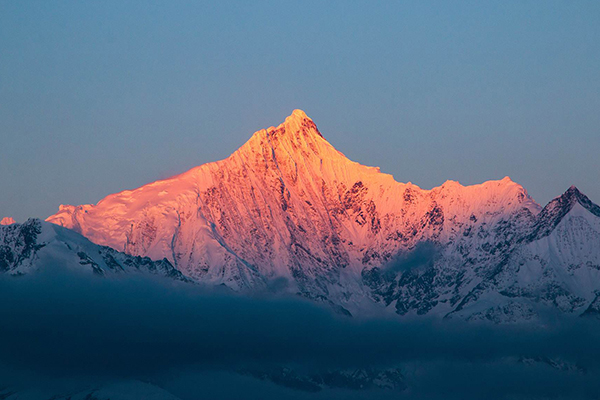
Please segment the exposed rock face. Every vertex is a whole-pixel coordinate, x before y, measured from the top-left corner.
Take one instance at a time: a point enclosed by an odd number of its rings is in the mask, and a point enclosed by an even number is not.
[[[544,303],[571,312],[577,312],[594,298],[591,286],[584,293],[566,286],[556,270],[575,265],[564,273],[595,275],[599,247],[598,208],[574,187],[542,210],[521,186],[507,178],[467,187],[451,180],[429,191],[415,185],[400,183],[378,169],[352,162],[330,145],[303,111],[296,110],[283,124],[256,132],[247,143],[225,160],[196,167],[184,174],[106,197],[96,205],[64,206],[47,221],[75,230],[96,243],[137,255],[168,259],[181,272],[199,281],[226,285],[237,290],[265,289],[273,282],[286,281],[288,290],[354,311],[377,303],[400,314],[420,314],[462,315],[494,319],[493,315],[536,315],[530,304]],[[529,287],[522,280],[531,278],[524,271],[534,268],[540,275],[556,273],[543,287]],[[497,295],[493,305],[499,310],[472,306],[487,292]],[[559,247],[562,257],[549,256]],[[525,306],[515,300],[525,298]]]

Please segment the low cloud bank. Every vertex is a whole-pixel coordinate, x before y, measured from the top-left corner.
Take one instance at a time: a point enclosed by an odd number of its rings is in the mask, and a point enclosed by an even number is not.
[[[61,272],[60,268],[49,268],[44,272],[16,278],[6,276],[0,277],[0,362],[4,367],[4,379],[26,384],[28,377],[35,376],[38,382],[62,379],[70,384],[81,384],[101,378],[105,380],[138,379],[153,380],[183,399],[211,393],[211,398],[235,398],[241,389],[245,398],[263,398],[268,393],[283,398],[387,398],[400,396],[395,392],[328,391],[310,395],[237,374],[240,369],[250,366],[261,368],[284,365],[302,371],[398,367],[403,371],[408,388],[402,393],[401,398],[454,398],[476,397],[495,398],[589,398],[600,392],[600,343],[597,339],[600,326],[598,321],[579,318],[549,321],[545,325],[504,326],[429,320],[404,322],[398,319],[370,320],[340,317],[317,305],[295,298],[240,297],[223,290],[208,290],[192,285],[149,278],[103,279]]]

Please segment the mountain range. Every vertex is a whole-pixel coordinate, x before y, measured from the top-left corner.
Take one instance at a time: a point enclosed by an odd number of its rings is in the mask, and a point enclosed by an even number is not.
[[[149,268],[167,275],[214,285],[224,285],[238,292],[272,291],[290,293],[328,304],[343,314],[395,313],[407,318],[426,315],[473,320],[489,320],[500,323],[534,319],[548,310],[573,315],[592,315],[600,313],[600,209],[574,186],[542,208],[523,187],[508,178],[465,187],[454,180],[427,191],[413,184],[396,182],[392,176],[350,160],[328,143],[312,121],[302,110],[295,110],[281,125],[258,131],[227,159],[199,166],[177,176],[107,196],[95,205],[61,205],[58,212],[46,219],[53,226],[34,220],[2,227],[5,244],[9,229],[58,235],[47,242],[69,242],[59,238],[68,237],[84,247],[78,233],[102,248],[89,265],[111,271],[106,254],[135,266],[143,259]],[[33,262],[24,260],[30,254],[46,251],[27,244],[11,256],[4,250],[1,270],[20,271]]]
[[[0,227],[0,273],[16,276],[34,273],[38,271],[53,268],[66,268],[74,272],[100,276],[116,276],[120,274],[150,274],[185,282],[190,281],[166,259],[154,261],[147,257],[131,256],[115,250],[109,247],[96,245],[77,233],[62,227],[32,218],[21,224],[14,223]]]

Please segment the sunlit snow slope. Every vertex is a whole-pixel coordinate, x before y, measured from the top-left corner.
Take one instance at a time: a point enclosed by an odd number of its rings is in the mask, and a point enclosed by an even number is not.
[[[108,196],[95,205],[64,206],[47,221],[75,230],[96,243],[112,247],[130,254],[169,259],[184,274],[201,281],[226,285],[237,290],[251,290],[271,287],[273,283],[310,298],[324,300],[349,309],[356,309],[367,303],[378,303],[400,314],[438,312],[444,315],[465,309],[473,290],[484,285],[510,257],[517,247],[530,246],[533,253],[539,251],[532,234],[539,232],[541,207],[530,198],[524,188],[508,178],[467,187],[451,181],[431,190],[424,190],[415,185],[396,182],[391,175],[381,173],[378,168],[363,166],[348,159],[325,140],[314,123],[303,111],[296,110],[281,125],[256,132],[244,145],[225,160],[202,165],[178,176]],[[597,257],[599,245],[588,237],[592,250],[581,257]],[[409,254],[416,251],[425,257],[414,262]]]

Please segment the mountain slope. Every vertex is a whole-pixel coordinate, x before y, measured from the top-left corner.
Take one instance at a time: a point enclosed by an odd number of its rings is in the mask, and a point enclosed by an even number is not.
[[[529,234],[507,257],[506,261],[499,267],[496,274],[483,285],[471,292],[457,311],[471,314],[483,304],[493,304],[493,307],[477,312],[476,317],[484,316],[488,319],[515,319],[530,318],[537,314],[535,308],[544,306],[556,309],[562,312],[580,314],[593,307],[593,302],[600,290],[600,214],[598,206],[594,204],[576,188],[572,186],[562,195],[551,201],[539,214]]]
[[[530,198],[524,188],[508,178],[467,187],[451,180],[432,190],[424,190],[415,185],[396,182],[391,175],[381,173],[378,168],[363,166],[348,159],[325,140],[312,120],[298,109],[280,125],[258,131],[244,145],[225,160],[199,166],[175,177],[111,195],[94,205],[64,206],[47,221],[75,230],[96,243],[116,248],[129,254],[169,259],[178,270],[199,281],[226,285],[237,290],[251,290],[273,286],[311,298],[330,302],[355,311],[377,303],[400,314],[426,314],[434,311],[443,315],[462,310],[482,287],[495,287],[491,282],[514,261],[516,249],[549,235],[563,217],[562,212],[541,207]],[[594,205],[581,200],[577,201],[596,218]],[[413,258],[420,253],[430,253],[417,263]]]
[[[188,280],[166,260],[154,261],[146,257],[135,257],[121,253],[109,247],[95,245],[85,238],[70,230],[36,219],[30,219],[22,224],[13,224],[6,226],[0,226],[0,273],[15,275],[20,275],[33,272],[41,268],[50,268],[58,266],[84,271],[102,276],[112,274],[142,273],[160,275],[174,279],[184,281]]]

